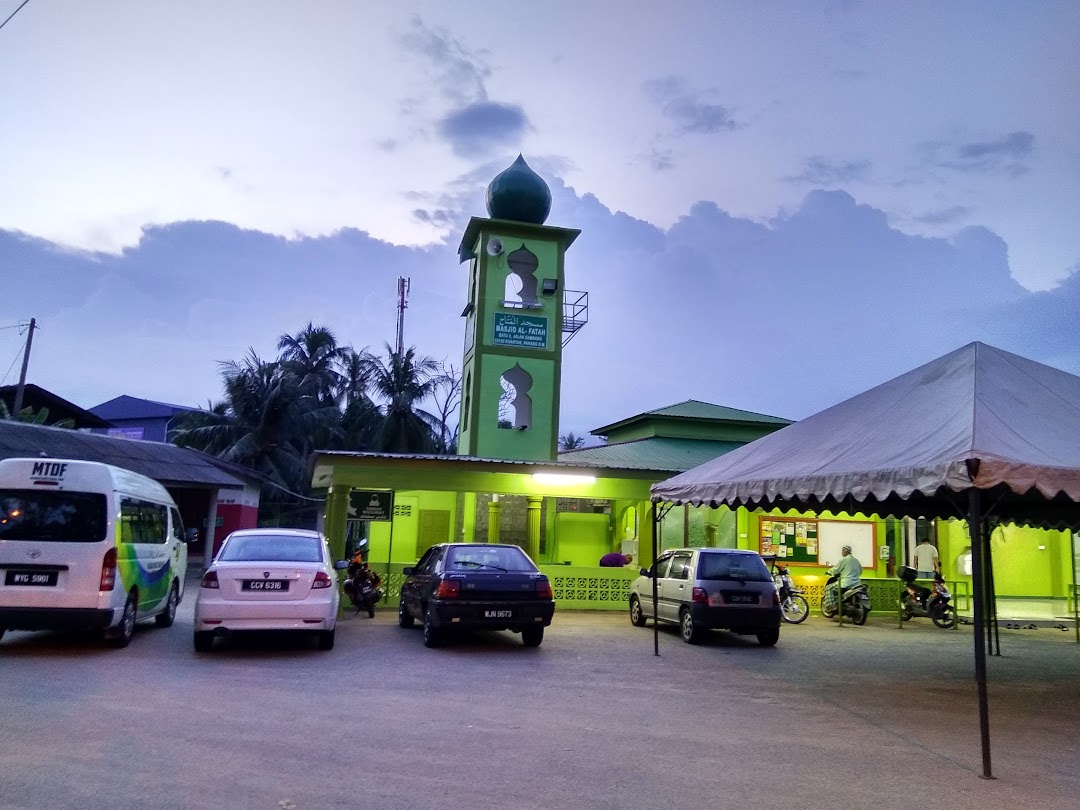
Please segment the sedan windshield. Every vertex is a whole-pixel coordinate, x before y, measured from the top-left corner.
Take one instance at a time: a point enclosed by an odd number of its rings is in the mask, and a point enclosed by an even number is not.
[[[752,554],[738,554],[702,553],[699,560],[697,578],[703,580],[728,580],[766,582],[771,582],[772,579],[763,561],[759,556]]]
[[[525,554],[516,546],[467,546],[451,548],[447,561],[447,570],[490,570],[514,572],[536,572],[536,568]]]
[[[323,562],[321,538],[290,535],[260,534],[234,536],[229,539],[218,557],[218,561],[237,562]]]

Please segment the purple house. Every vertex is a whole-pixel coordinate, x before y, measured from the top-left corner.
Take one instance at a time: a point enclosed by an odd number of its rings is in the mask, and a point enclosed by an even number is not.
[[[88,409],[91,413],[111,423],[112,427],[96,429],[92,432],[148,441],[167,442],[169,430],[174,426],[174,421],[180,416],[200,409],[122,395]]]

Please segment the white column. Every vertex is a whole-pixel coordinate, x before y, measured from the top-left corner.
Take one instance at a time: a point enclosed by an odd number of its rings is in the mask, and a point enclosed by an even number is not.
[[[217,509],[219,489],[211,490],[209,510],[207,520],[207,525],[204,534],[204,555],[203,570],[206,571],[211,565],[213,556],[214,540],[216,532]]]

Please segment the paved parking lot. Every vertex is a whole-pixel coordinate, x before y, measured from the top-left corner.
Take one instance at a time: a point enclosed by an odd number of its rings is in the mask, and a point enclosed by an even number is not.
[[[661,631],[661,658],[652,656],[652,629],[634,629],[623,614],[561,613],[539,649],[525,649],[512,634],[479,635],[439,650],[426,650],[417,630],[400,630],[392,611],[342,620],[333,652],[278,637],[251,639],[199,656],[191,650],[192,591],[171,630],[141,627],[129,649],[114,651],[86,639],[12,633],[0,640],[0,808],[160,807],[299,808],[641,808],[682,807],[907,808],[911,806],[1074,808],[1080,791],[1080,646],[1059,630],[1004,631],[1002,657],[991,660],[991,726],[998,780],[981,780],[969,631],[944,632],[917,620],[900,632],[890,620],[873,618],[865,628],[838,627],[815,616],[799,627],[785,627],[775,650],[719,632],[700,648],[684,645],[673,631]]]

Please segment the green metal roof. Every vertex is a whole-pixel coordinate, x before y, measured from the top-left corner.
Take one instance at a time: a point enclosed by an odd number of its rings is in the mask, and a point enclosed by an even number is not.
[[[717,421],[785,426],[792,423],[791,420],[695,400],[686,401],[632,416],[590,431],[591,435],[604,436],[618,429],[634,423],[647,421],[651,418],[670,418]]]
[[[719,419],[731,421],[757,422],[786,425],[792,423],[787,419],[709,403],[695,400],[687,400],[683,402],[648,412],[644,415],[710,419]]]
[[[732,442],[677,438],[658,437],[601,445],[558,453],[559,462],[595,465],[624,469],[637,469],[667,472],[686,471],[744,445],[744,442]]]

